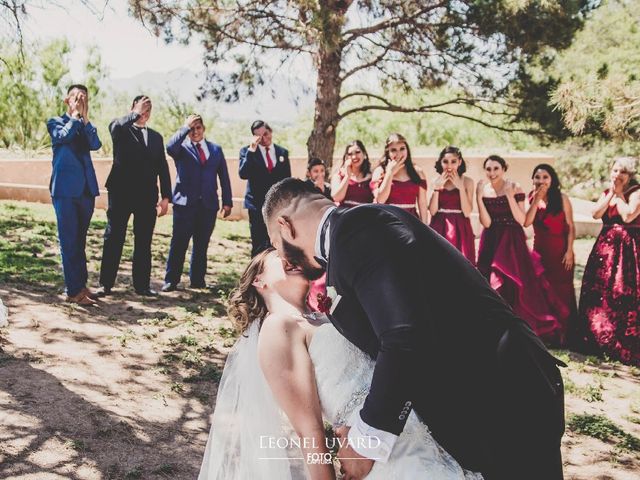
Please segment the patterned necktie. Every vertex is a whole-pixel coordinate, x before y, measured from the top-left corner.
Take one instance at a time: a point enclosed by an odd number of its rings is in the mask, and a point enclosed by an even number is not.
[[[268,172],[271,173],[274,167],[274,165],[270,155],[270,148],[268,147],[265,148],[266,153],[267,165]]]
[[[199,142],[194,144],[198,152],[199,157],[200,159],[201,165],[205,165],[207,159],[206,158],[205,153],[200,143]]]

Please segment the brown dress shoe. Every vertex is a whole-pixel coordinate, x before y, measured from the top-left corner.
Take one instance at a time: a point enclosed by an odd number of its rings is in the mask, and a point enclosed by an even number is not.
[[[84,306],[98,306],[97,302],[86,296],[85,292],[81,290],[81,292],[74,296],[67,296],[66,302],[73,303]]]
[[[99,299],[100,297],[101,296],[96,293],[92,292],[89,288],[85,287],[82,291],[85,295],[85,296],[94,301]]]

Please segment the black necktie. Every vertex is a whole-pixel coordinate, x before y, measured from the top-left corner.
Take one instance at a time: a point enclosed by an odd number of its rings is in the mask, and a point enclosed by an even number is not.
[[[134,135],[143,146],[147,146],[144,140],[144,136],[142,130],[142,128],[134,125],[133,128]]]

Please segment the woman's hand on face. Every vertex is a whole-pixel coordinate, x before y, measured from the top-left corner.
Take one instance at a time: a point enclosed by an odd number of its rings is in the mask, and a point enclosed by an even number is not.
[[[534,201],[539,201],[545,198],[549,189],[549,186],[545,184],[540,184],[535,187],[534,194]]]
[[[443,189],[448,179],[447,180],[446,172],[444,172],[436,178],[434,182],[434,187],[433,187],[435,191],[439,191]]]
[[[464,183],[463,178],[459,175],[457,171],[454,171],[449,174],[449,178],[455,187],[462,191],[464,188]]]

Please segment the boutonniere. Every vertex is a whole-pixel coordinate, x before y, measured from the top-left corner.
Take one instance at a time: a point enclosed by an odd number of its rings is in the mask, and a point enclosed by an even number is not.
[[[279,157],[279,162],[283,163],[284,161],[284,157],[282,156]]]
[[[332,314],[335,309],[340,301],[341,297],[333,286],[327,286],[326,293],[318,293],[317,297],[318,303],[318,309],[321,313],[328,314]]]

